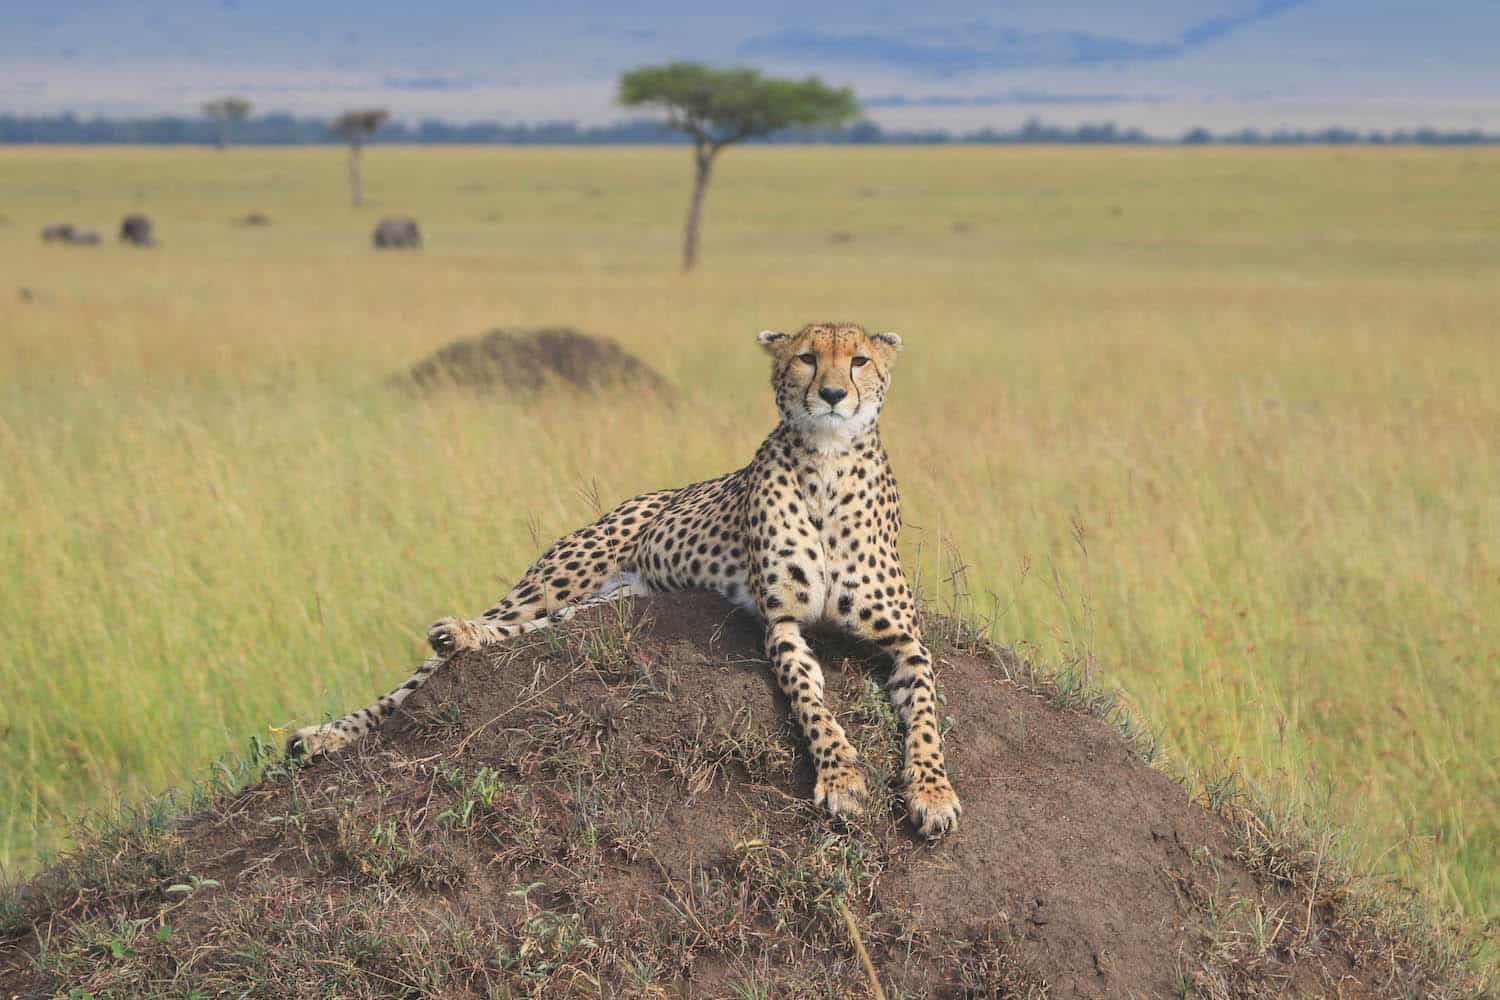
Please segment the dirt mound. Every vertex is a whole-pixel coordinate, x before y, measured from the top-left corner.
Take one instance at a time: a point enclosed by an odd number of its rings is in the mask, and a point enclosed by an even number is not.
[[[496,329],[478,338],[454,341],[397,378],[397,383],[426,390],[456,385],[483,391],[500,390],[529,394],[555,385],[582,391],[623,388],[642,388],[670,398],[672,387],[662,376],[611,339],[591,335],[566,327],[519,330]]]
[[[966,806],[960,830],[931,846],[912,837],[894,785],[900,744],[871,651],[834,636],[816,638],[834,705],[863,755],[873,791],[869,813],[845,828],[810,808],[811,772],[760,651],[760,627],[711,595],[681,595],[604,608],[495,652],[459,656],[407,703],[408,712],[352,752],[307,768],[268,762],[260,780],[173,823],[147,813],[132,827],[103,832],[0,911],[0,997],[86,992],[107,995],[653,997],[1376,997],[1464,995],[1443,955],[1354,904],[1348,881],[1318,859],[1278,842],[1255,813],[1198,806],[1100,714],[1100,699],[1065,676],[1049,678],[942,617],[927,622],[946,700],[950,770]]]

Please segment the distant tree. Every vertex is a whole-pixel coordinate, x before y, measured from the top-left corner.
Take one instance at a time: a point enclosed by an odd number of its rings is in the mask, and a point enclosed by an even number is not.
[[[332,122],[331,130],[347,142],[350,150],[349,174],[352,202],[355,207],[363,205],[363,192],[361,172],[361,155],[364,144],[390,116],[386,109],[364,109],[345,112]]]
[[[252,107],[251,103],[246,99],[231,96],[207,102],[202,105],[203,112],[218,123],[219,133],[216,145],[220,150],[230,146],[235,126],[248,117]]]
[[[703,202],[715,157],[726,145],[793,127],[836,126],[859,114],[852,90],[829,88],[814,77],[801,81],[766,79],[752,69],[717,69],[695,63],[681,62],[640,68],[621,76],[619,101],[628,106],[653,106],[667,110],[669,126],[687,133],[694,145],[695,179],[684,235],[682,268],[689,271],[696,263]]]

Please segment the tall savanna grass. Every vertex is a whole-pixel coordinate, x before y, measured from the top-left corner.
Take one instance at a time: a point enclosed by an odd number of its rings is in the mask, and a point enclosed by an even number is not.
[[[1084,649],[1185,758],[1326,789],[1331,818],[1349,825],[1365,858],[1492,927],[1500,912],[1500,297],[1499,153],[1486,149],[733,149],[710,193],[703,269],[686,278],[673,270],[690,164],[682,149],[373,149],[366,158],[370,208],[349,209],[339,150],[0,150],[0,626],[0,859],[28,867],[67,813],[175,783],[250,736],[359,705],[418,660],[429,619],[483,609],[549,539],[594,515],[596,502],[717,474],[746,461],[774,418],[756,331],[845,317],[906,336],[884,427],[906,500],[908,558],[935,582],[956,550],[1000,637],[1064,656]],[[450,340],[498,325],[569,324],[615,337],[681,387],[681,399],[408,397],[382,387],[384,376]],[[148,211],[163,239],[157,250],[42,246],[36,230],[60,219],[110,229],[127,210]],[[374,219],[399,210],[421,219],[427,250],[378,255],[367,246]],[[273,218],[268,228],[230,224],[251,209]]]

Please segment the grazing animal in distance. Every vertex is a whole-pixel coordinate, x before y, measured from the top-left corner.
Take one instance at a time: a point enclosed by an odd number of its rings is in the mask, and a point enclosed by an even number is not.
[[[124,217],[121,223],[119,231],[119,238],[121,242],[141,247],[148,247],[155,246],[156,242],[153,232],[153,224],[147,216],[137,213],[133,213]]]
[[[824,699],[824,675],[802,631],[806,625],[825,621],[880,646],[895,662],[885,689],[905,729],[904,794],[910,817],[921,833],[932,838],[954,828],[962,808],[947,775],[938,725],[932,656],[921,638],[914,599],[899,558],[900,498],[877,425],[902,339],[895,333],[870,334],[851,323],[814,323],[793,334],[764,330],[757,341],[772,357],[772,384],[780,420],[748,465],[735,472],[689,486],[651,491],[629,500],[549,547],[509,592],[476,618],[443,617],[427,629],[435,653],[406,682],[374,703],[325,725],[301,728],[288,740],[288,752],[313,755],[343,748],[383,722],[456,651],[479,649],[567,619],[580,610],[621,597],[697,589],[712,590],[766,622],[766,656],[810,748],[815,771],[814,802],[835,816],[860,812],[867,788],[854,748]]]
[[[48,242],[59,242],[71,245],[97,245],[101,242],[98,232],[91,230],[80,229],[68,223],[62,223],[45,226],[41,233],[42,240]]]
[[[405,216],[383,218],[377,225],[372,236],[373,246],[378,249],[416,249],[421,247],[422,241],[419,228],[415,219]]]

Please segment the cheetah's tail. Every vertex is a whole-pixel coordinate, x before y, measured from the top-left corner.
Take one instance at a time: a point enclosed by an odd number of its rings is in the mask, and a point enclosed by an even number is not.
[[[303,727],[289,737],[286,744],[286,753],[292,757],[304,756],[309,758],[336,751],[356,741],[379,726],[394,713],[411,693],[419,688],[447,661],[448,657],[435,657],[427,660],[401,685],[369,705],[327,724]]]

